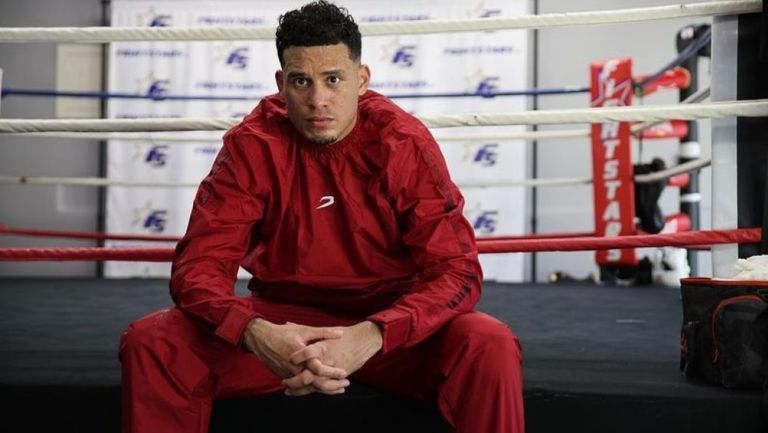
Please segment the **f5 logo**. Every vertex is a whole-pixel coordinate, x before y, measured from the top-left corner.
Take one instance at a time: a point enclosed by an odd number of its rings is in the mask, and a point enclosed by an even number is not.
[[[172,15],[168,14],[163,14],[157,13],[155,7],[149,7],[149,8],[137,14],[136,25],[140,26],[161,27],[166,27],[171,26]]]
[[[150,27],[167,27],[171,25],[171,16],[166,14],[164,15],[157,15],[153,17],[149,24]]]
[[[157,145],[150,148],[145,157],[144,162],[153,167],[157,168],[165,166],[167,162],[168,155],[167,151],[170,146],[164,145]]]
[[[247,68],[249,58],[248,54],[249,50],[247,47],[236,48],[230,52],[226,59],[226,65],[241,70]]]
[[[482,145],[475,154],[473,161],[474,162],[486,167],[495,165],[497,161],[498,155],[497,149],[499,145],[496,143],[487,143]]]
[[[496,76],[492,76],[490,77],[485,77],[479,82],[475,92],[480,95],[491,95],[495,93],[498,89],[497,83],[500,77]]]
[[[147,96],[151,97],[155,99],[162,99],[168,91],[168,87],[171,81],[168,80],[153,80],[149,85],[147,89]]]
[[[490,18],[496,16],[500,16],[503,10],[499,9],[492,9],[485,6],[485,1],[481,1],[472,9],[467,11],[466,15],[473,18]]]
[[[489,18],[502,15],[501,14],[501,10],[499,9],[486,9],[482,11],[481,12],[479,16],[481,18]]]
[[[391,59],[392,63],[398,66],[405,68],[413,66],[415,56],[413,52],[417,46],[414,45],[401,45],[395,52]]]
[[[497,217],[498,215],[498,211],[482,211],[479,216],[475,220],[473,226],[476,232],[484,234],[491,234],[495,232],[497,225],[498,221]]]
[[[165,232],[167,220],[167,210],[157,209],[155,210],[150,200],[145,205],[140,208],[135,208],[133,212],[133,218],[132,225],[137,226],[154,233]]]
[[[159,233],[165,231],[167,219],[167,211],[163,210],[154,210],[149,213],[144,220],[143,227],[149,231],[155,233]]]

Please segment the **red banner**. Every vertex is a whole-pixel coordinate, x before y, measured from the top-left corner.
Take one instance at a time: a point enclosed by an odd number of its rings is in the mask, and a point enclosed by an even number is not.
[[[631,161],[630,128],[628,122],[610,122],[591,125],[592,149],[595,232],[597,236],[619,236],[635,234],[635,222],[633,169]],[[616,106],[631,106],[633,90],[630,58],[622,58],[591,64],[591,107]],[[609,264],[637,265],[637,258],[634,249],[612,249],[596,252],[596,260],[600,265]]]

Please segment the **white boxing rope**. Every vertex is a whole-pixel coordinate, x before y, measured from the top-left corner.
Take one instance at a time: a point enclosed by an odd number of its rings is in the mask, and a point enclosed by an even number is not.
[[[586,109],[543,110],[503,113],[440,115],[426,115],[417,117],[430,128],[540,124],[591,123],[642,121],[687,120],[741,116],[746,117],[768,117],[768,99],[728,101],[692,104],[590,108]],[[0,133],[39,132],[52,131],[113,132],[143,131],[147,132],[162,131],[224,130],[240,122],[240,118],[155,118],[145,119],[0,119]]]
[[[7,134],[53,138],[72,138],[102,140],[114,140],[197,144],[202,142],[211,143],[221,141],[221,137],[171,134],[143,134],[130,132],[124,133],[62,132],[12,132]],[[490,134],[457,135],[441,137],[435,137],[438,142],[465,141],[512,140],[535,140],[590,137],[591,133],[590,129],[571,129],[569,130],[521,131]],[[700,102],[708,98],[710,94],[710,86],[696,92],[679,103],[688,104]],[[663,122],[651,122],[633,125],[631,130],[634,135]]]
[[[11,135],[30,136],[44,138],[72,138],[77,139],[134,141],[151,142],[162,142],[186,144],[213,143],[221,143],[224,134],[219,134],[215,136],[187,135],[183,134],[171,134],[153,133],[149,134],[132,132],[112,133],[107,132],[103,133],[85,132],[42,132],[20,133],[12,132],[6,134]]]
[[[147,134],[127,132],[121,133],[61,132],[9,132],[5,134],[12,135],[31,136],[43,138],[68,138],[83,139],[157,142],[198,144],[202,143],[221,143],[222,136],[215,137],[211,136],[198,136],[178,134],[163,134],[157,133]],[[517,139],[526,140],[534,140],[560,138],[588,137],[591,133],[589,129],[577,130],[525,131],[489,134],[482,134],[447,136],[443,137],[435,136],[437,142],[465,141],[513,140]]]
[[[711,165],[711,158],[698,158],[661,171],[640,175],[636,175],[634,179],[636,183],[650,183],[670,178],[677,175],[694,171]]]
[[[707,86],[698,90],[694,93],[685,98],[680,104],[693,104],[698,103],[705,100],[710,97],[711,91],[711,87]],[[631,132],[636,135],[661,123],[664,121],[656,121],[654,122],[648,122],[640,124],[634,125],[631,128]]]
[[[0,184],[17,184],[40,185],[59,185],[82,186],[100,186],[135,187],[158,187],[162,188],[181,187],[197,187],[200,183],[146,180],[148,181],[130,180],[122,180],[109,178],[87,177],[56,177],[34,176],[18,176],[0,175]]]
[[[16,176],[0,175],[0,184],[66,185],[95,186],[144,187],[157,187],[161,188],[178,187],[197,187],[199,183],[195,182],[122,180],[109,178],[85,177],[49,177],[27,176]],[[531,179],[490,182],[484,181],[470,182],[462,182],[459,186],[463,188],[508,187],[546,187],[591,184],[593,179],[589,177],[581,178],[565,178]],[[696,170],[710,165],[712,161],[708,158],[693,160],[662,171],[641,175],[635,175],[634,179],[636,183],[650,183],[666,179],[676,175]]]
[[[439,142],[464,141],[480,141],[503,140],[537,140],[550,139],[569,138],[590,137],[590,129],[575,130],[527,131],[511,132],[492,134],[480,134],[447,136],[443,137],[437,136],[434,138]]]
[[[495,182],[491,181],[463,182],[459,184],[459,187],[464,188],[506,187],[543,187],[566,186],[588,184],[592,184],[592,179],[588,177],[581,178],[550,178],[528,179],[504,181],[499,181]]]
[[[705,16],[733,15],[760,12],[762,8],[762,2],[758,0],[744,1],[721,1],[602,11],[524,15],[509,17],[453,20],[435,20],[365,23],[360,24],[361,33],[366,36],[441,33],[538,28],[621,23]],[[100,43],[134,41],[270,40],[274,38],[275,26],[242,27],[111,27],[53,28],[0,28],[0,43],[8,42]]]
[[[639,121],[650,122],[669,120],[688,120],[739,116],[746,117],[768,117],[768,99],[753,100],[709,103],[644,106],[610,107],[563,110],[541,110],[510,113],[500,113],[422,116],[420,118],[427,126],[433,128],[533,124],[594,123]]]
[[[150,180],[146,181],[91,177],[52,177],[30,176],[18,176],[0,175],[0,184],[58,185],[89,186],[136,187],[169,188],[184,188],[197,187],[200,182],[156,181]],[[591,178],[557,178],[553,179],[533,179],[517,181],[483,182],[470,182],[462,183],[458,186],[464,188],[497,187],[513,186],[534,187],[560,186],[567,185],[587,184],[591,183]]]
[[[11,132],[115,132],[128,132],[135,131],[142,132],[165,131],[219,131],[228,129],[241,121],[241,118],[147,118],[145,119],[0,119],[0,133]]]
[[[567,138],[582,138],[591,136],[591,129],[570,129],[568,130],[525,131],[482,135],[460,135],[441,137],[435,137],[438,142],[449,141],[497,140],[513,140],[517,139],[528,140],[558,139]],[[679,104],[692,104],[700,102],[710,97],[710,87],[708,86],[688,96]],[[663,122],[664,121],[655,121],[636,124],[631,126],[631,132],[636,135]]]

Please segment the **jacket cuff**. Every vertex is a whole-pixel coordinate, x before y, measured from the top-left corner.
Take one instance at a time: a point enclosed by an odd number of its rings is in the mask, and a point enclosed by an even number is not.
[[[216,329],[214,334],[235,346],[240,346],[245,329],[249,322],[253,319],[260,316],[256,313],[252,311],[236,305],[229,308],[224,318]]]
[[[393,308],[387,309],[366,318],[375,323],[381,327],[383,340],[382,353],[386,353],[405,344],[410,335],[412,326],[410,312]]]

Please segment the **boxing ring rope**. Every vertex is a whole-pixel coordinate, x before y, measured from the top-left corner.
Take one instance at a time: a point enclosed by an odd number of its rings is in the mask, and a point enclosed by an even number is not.
[[[634,180],[635,183],[652,183],[667,179],[682,174],[692,172],[704,167],[711,165],[711,158],[700,158],[698,159],[692,160],[667,169],[647,174],[635,175]]]
[[[130,99],[149,100],[157,102],[168,101],[251,101],[263,98],[258,96],[224,96],[202,95],[160,95],[125,93],[66,91],[60,91],[29,89],[1,89],[0,97],[15,96],[80,98],[95,99]],[[473,97],[490,98],[508,96],[534,96],[585,93],[589,92],[589,87],[583,86],[567,86],[560,88],[541,88],[505,91],[492,91],[468,93],[432,93],[410,94],[391,94],[385,95],[391,99],[453,98],[464,97]]]
[[[5,135],[31,136],[45,138],[63,138],[132,141],[157,142],[165,142],[177,144],[220,143],[222,137],[189,136],[177,134],[163,134],[159,133],[145,134],[129,132],[119,133],[59,132],[6,132]],[[447,141],[510,140],[532,140],[574,138],[585,138],[590,136],[589,128],[579,130],[526,131],[485,134],[448,136],[435,138],[438,142]]]
[[[0,224],[0,235],[11,235],[37,237],[62,238],[89,240],[110,240],[133,241],[148,241],[171,242],[178,242],[181,238],[177,236],[165,235],[144,235],[121,233],[88,232],[80,231],[48,230],[43,229],[17,228],[10,227]]]
[[[416,116],[429,128],[439,128],[478,126],[531,125],[574,123],[593,123],[638,121],[651,122],[669,120],[690,120],[710,118],[737,117],[768,117],[768,98],[755,100],[727,101],[682,105],[678,104],[666,105],[591,108],[586,109],[542,110],[517,112],[477,114],[433,115]],[[67,132],[80,131],[84,132],[175,131],[226,130],[240,122],[240,118],[152,118],[143,119],[0,119],[0,133],[17,132],[47,132],[58,131]]]
[[[221,142],[221,137],[190,136],[175,134],[144,134],[129,132],[121,133],[63,132],[6,132],[6,134],[13,135],[32,136],[48,138],[70,138],[106,140],[141,141],[150,141],[193,144],[203,142]],[[592,132],[588,129],[574,129],[572,130],[533,131],[523,131],[488,134],[466,135],[458,135],[442,137],[435,137],[438,142],[460,141],[497,140],[536,140],[574,138],[582,138],[589,137]],[[679,104],[691,104],[700,102],[710,97],[710,87],[701,89],[684,100]],[[663,122],[663,120],[632,125],[631,132],[636,135]]]
[[[0,175],[0,184],[56,185],[130,187],[171,188],[191,188],[199,186],[199,182],[157,181],[153,180],[132,180],[92,177],[55,177],[33,176],[18,176]],[[577,178],[564,178],[530,179],[503,181],[492,181],[462,182],[459,186],[463,188],[504,187],[548,187],[592,184],[592,177],[579,177]],[[667,179],[680,174],[691,172],[710,165],[712,160],[708,158],[699,158],[664,170],[648,174],[635,175],[634,179],[635,183],[651,183]]]
[[[532,252],[549,252],[583,251],[673,246],[682,247],[687,246],[744,243],[758,243],[761,239],[762,228],[747,228],[749,229],[715,230],[648,235],[636,235],[617,237],[579,237],[564,239],[557,238],[525,239],[477,240],[478,250],[481,254]],[[127,261],[168,262],[173,259],[174,248],[96,248],[0,248],[0,261]]]
[[[31,237],[64,238],[86,240],[109,240],[132,241],[167,242],[177,242],[181,240],[181,236],[163,235],[147,235],[124,233],[116,233],[96,232],[40,229],[9,227],[0,223],[0,235],[22,236]],[[521,235],[488,236],[478,237],[477,241],[522,239],[540,239],[581,237],[594,236],[595,232],[558,232],[556,233],[537,233]]]
[[[155,102],[178,101],[246,101],[263,98],[263,96],[176,95],[147,93],[141,94],[133,93],[94,91],[67,91],[44,89],[13,89],[1,88],[0,93],[0,98],[11,96],[81,98],[98,99],[130,99],[149,100]],[[552,88],[535,88],[509,91],[505,90],[496,90],[456,93],[425,93],[403,94],[386,94],[390,99],[409,99],[475,97],[491,98],[506,96],[532,96],[555,95],[590,92],[590,86],[579,86],[569,85],[564,87]],[[696,54],[701,48],[710,43],[712,34],[708,31],[679,53],[677,57],[653,74],[637,79],[633,84],[637,92],[641,95],[647,92],[645,88]]]
[[[746,1],[729,1],[697,3],[617,10],[529,15],[522,15],[511,17],[450,20],[432,20],[377,23],[360,23],[360,31],[365,36],[372,36],[502,30],[624,23],[690,17],[730,15],[758,12],[762,11],[762,2],[758,0]],[[253,27],[122,27],[44,28],[0,28],[0,43],[17,42],[96,43],[136,41],[182,41],[269,40],[274,38],[275,26]]]

